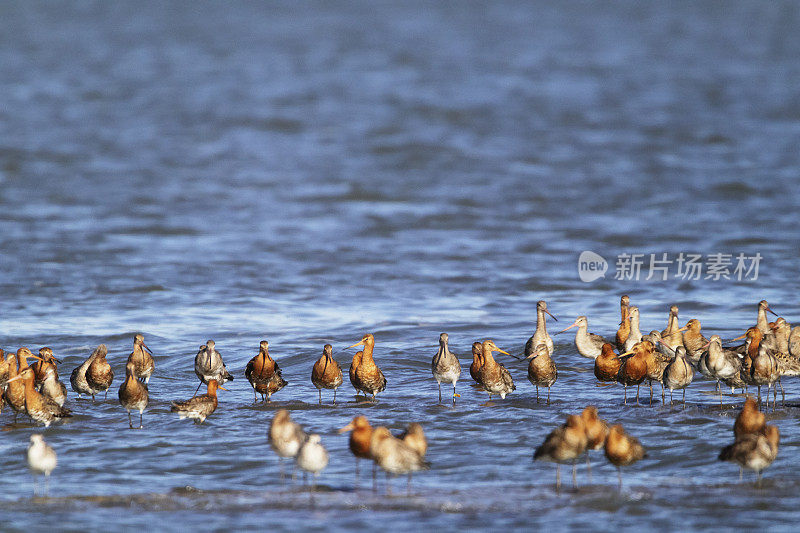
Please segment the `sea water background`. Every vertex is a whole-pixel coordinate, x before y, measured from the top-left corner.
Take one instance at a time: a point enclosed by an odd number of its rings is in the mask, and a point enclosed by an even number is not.
[[[782,451],[759,490],[739,481],[736,467],[716,462],[742,398],[728,398],[720,409],[706,381],[691,385],[687,408],[621,406],[621,388],[596,386],[590,362],[577,355],[570,334],[555,338],[559,374],[551,405],[537,404],[523,364],[504,359],[518,383],[515,394],[490,404],[467,383],[470,343],[486,338],[517,354],[534,329],[536,300],[545,299],[559,322],[549,324],[551,332],[585,313],[594,331],[612,336],[618,321],[618,298],[626,292],[641,309],[643,330],[665,327],[668,304],[679,304],[682,321],[699,317],[705,330],[731,337],[755,321],[755,303],[764,297],[791,322],[798,322],[798,175],[800,152],[800,7],[796,2],[540,3],[207,3],[3,2],[0,16],[0,347],[50,346],[62,360],[62,380],[102,341],[118,376],[107,401],[69,403],[77,416],[43,431],[60,455],[48,501],[34,501],[23,452],[33,429],[2,413],[0,511],[4,530],[209,529],[368,529],[390,524],[393,530],[566,528],[794,528],[800,504],[798,382],[786,379],[788,405],[769,416],[782,432]],[[609,420],[623,422],[649,449],[649,457],[625,472],[625,491],[616,493],[616,473],[597,456],[592,482],[579,470],[580,491],[553,492],[553,465],[531,463],[532,451],[551,428],[590,403]],[[340,429],[357,413],[397,430],[410,421],[422,421],[430,440],[431,471],[415,476],[412,496],[372,494],[367,478],[354,490],[353,463]],[[613,263],[619,253],[761,253],[758,280],[615,281]],[[389,382],[376,404],[356,404],[349,386],[341,388],[337,406],[319,405],[308,374],[324,343],[332,342],[345,369],[352,352],[339,352],[369,331],[377,336],[375,355]],[[314,496],[278,479],[278,460],[265,443],[268,422],[278,406],[321,436],[332,457]],[[198,345],[213,337],[236,379],[207,423],[198,427],[169,413],[169,400],[191,396],[197,382],[191,367]],[[143,431],[130,431],[115,395],[134,332],[143,332],[157,359]],[[440,331],[447,331],[465,369],[457,406],[438,405],[429,366]],[[290,383],[269,405],[255,404],[242,370],[265,338]],[[605,279],[583,284],[577,276],[577,257],[584,249],[599,253],[612,263]]]

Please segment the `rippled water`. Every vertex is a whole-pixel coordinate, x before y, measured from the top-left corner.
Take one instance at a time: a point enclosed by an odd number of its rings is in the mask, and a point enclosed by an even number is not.
[[[699,317],[706,332],[737,334],[755,321],[755,303],[764,297],[788,321],[800,322],[797,257],[800,211],[794,189],[800,166],[800,16],[797,3],[421,4],[301,3],[290,7],[237,3],[0,3],[0,346],[50,346],[63,361],[62,380],[102,341],[119,377],[135,331],[144,333],[157,362],[143,431],[129,431],[113,385],[107,401],[70,403],[77,416],[44,432],[60,456],[49,499],[34,501],[23,454],[33,428],[2,413],[0,508],[4,529],[196,528],[363,529],[390,521],[393,529],[536,527],[790,528],[796,525],[800,476],[796,469],[800,386],[786,379],[788,405],[769,415],[782,432],[782,449],[760,489],[738,481],[737,467],[716,461],[742,398],[729,397],[720,409],[706,381],[691,385],[687,406],[621,406],[621,388],[596,386],[589,361],[578,356],[569,335],[555,338],[559,377],[549,406],[537,404],[523,364],[506,360],[519,388],[504,401],[491,402],[469,386],[466,368],[471,342],[489,337],[516,354],[534,329],[536,300],[545,298],[563,328],[578,314],[588,314],[592,330],[610,335],[617,327],[619,294],[628,293],[642,312],[642,330],[663,329],[669,303],[680,305],[682,321]],[[580,491],[553,491],[553,465],[531,463],[532,450],[565,415],[592,403],[643,441],[650,456],[625,472],[625,490],[617,494],[615,471],[596,456],[592,482],[579,470]],[[411,496],[395,481],[395,495],[372,494],[365,478],[355,491],[347,439],[335,433],[357,413],[395,429],[421,420],[430,439],[431,471],[415,477]],[[615,280],[613,262],[619,253],[761,253],[757,281]],[[342,387],[338,406],[318,406],[309,371],[327,341],[340,351],[369,331],[377,337],[375,356],[390,382],[376,404],[355,404],[350,387]],[[277,459],[265,443],[268,422],[277,407],[287,407],[306,428],[320,433],[332,457],[315,495],[279,481]],[[197,346],[212,337],[236,377],[207,424],[196,426],[169,413],[169,400],[191,396],[197,383],[191,366]],[[266,338],[290,383],[268,406],[254,403],[242,369]],[[457,406],[438,405],[429,366],[442,330],[466,367]],[[607,277],[588,284],[578,280],[577,257],[583,249],[599,253],[612,264]],[[353,352],[336,354],[344,365]]]

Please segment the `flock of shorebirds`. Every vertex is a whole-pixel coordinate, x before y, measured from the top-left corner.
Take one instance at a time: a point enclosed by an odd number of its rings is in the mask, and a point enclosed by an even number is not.
[[[636,403],[641,383],[648,381],[652,405],[654,380],[662,385],[662,402],[665,389],[684,391],[692,383],[696,371],[715,382],[722,402],[721,382],[733,390],[757,386],[760,405],[762,385],[772,389],[775,407],[782,376],[800,375],[800,326],[793,328],[783,317],[768,323],[767,312],[775,314],[764,299],[758,304],[757,323],[732,341],[746,339],[742,345],[727,348],[719,335],[703,336],[699,319],[692,319],[680,328],[677,305],[670,307],[666,330],[641,334],[638,309],[625,294],[620,301],[621,320],[613,342],[588,331],[588,318],[580,316],[559,334],[577,326],[575,344],[580,355],[594,360],[594,374],[599,381],[622,383],[627,404],[627,386],[637,385]],[[0,350],[0,384],[3,390],[0,407],[8,403],[16,417],[19,412],[48,427],[55,420],[72,416],[66,404],[67,387],[59,381],[57,367],[60,362],[49,347],[40,348],[38,357],[24,346],[12,354]],[[511,373],[492,356],[496,352],[529,361],[527,376],[539,396],[539,387],[548,387],[547,403],[559,373],[553,357],[554,343],[546,328],[547,315],[556,320],[543,301],[537,302],[537,326],[520,357],[498,348],[491,339],[473,343],[470,374],[480,389],[503,398],[516,389]],[[591,405],[580,415],[572,415],[536,450],[535,459],[573,463],[573,482],[577,457],[588,450],[604,448],[609,461],[620,468],[644,457],[644,448],[618,425],[608,427]],[[369,458],[389,474],[408,474],[428,467],[424,459],[427,445],[421,425],[412,423],[405,434],[396,438],[385,428],[372,428],[362,415],[343,430],[351,431],[350,448],[356,458]],[[777,427],[767,425],[754,400],[748,399],[735,427],[735,443],[724,449],[719,459],[731,460],[758,473],[771,464],[777,453],[779,437]],[[172,402],[171,411],[201,423],[218,408],[217,390],[226,390],[222,385],[232,379],[213,340],[208,340],[196,354],[194,369],[200,382],[193,398]],[[317,473],[327,465],[328,457],[318,435],[307,435],[283,409],[277,412],[270,428],[270,442],[280,457],[292,457],[303,471]],[[135,427],[130,412],[139,410],[139,428],[149,400],[148,385],[156,363],[141,334],[136,335],[126,365],[126,376],[118,391],[119,403],[127,410],[130,428]],[[353,355],[348,377],[356,392],[372,398],[386,389],[387,380],[373,358],[375,339],[370,333],[349,348],[364,347]],[[70,375],[70,384],[79,397],[107,393],[115,374],[106,358],[107,348],[103,343]],[[266,401],[287,385],[277,362],[270,356],[268,341],[261,341],[258,354],[249,361],[244,373],[254,392]],[[431,367],[442,400],[441,383],[453,385],[453,403],[459,397],[456,388],[462,370],[458,357],[448,349],[449,335],[442,333]],[[334,404],[338,387],[344,383],[342,368],[334,358],[331,344],[327,344],[312,368],[311,378],[322,404],[322,389],[333,389]],[[28,459],[35,471],[47,474],[56,466],[55,454],[39,435],[32,436]],[[196,395],[203,383],[207,385],[207,393]]]

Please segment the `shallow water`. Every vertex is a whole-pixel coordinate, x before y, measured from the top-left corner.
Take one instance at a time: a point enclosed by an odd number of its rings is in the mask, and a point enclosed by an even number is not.
[[[143,332],[157,359],[143,431],[129,431],[116,398],[117,380],[105,402],[69,401],[76,417],[43,431],[60,456],[48,500],[34,500],[23,453],[33,428],[0,415],[0,513],[6,530],[138,527],[361,529],[390,519],[393,529],[444,528],[729,528],[796,525],[800,474],[793,466],[800,437],[797,380],[785,380],[788,404],[769,415],[782,432],[782,449],[759,490],[715,456],[728,441],[741,397],[727,397],[723,409],[699,376],[687,393],[687,405],[621,406],[621,388],[596,386],[589,361],[576,354],[571,335],[555,337],[559,375],[550,406],[537,402],[522,363],[504,359],[518,383],[516,393],[490,403],[468,384],[467,357],[472,341],[492,337],[499,347],[518,354],[534,329],[536,300],[546,299],[561,328],[586,313],[593,331],[611,336],[618,322],[618,298],[624,292],[641,308],[643,331],[665,328],[668,304],[680,305],[681,321],[699,317],[707,334],[736,335],[754,322],[756,302],[763,298],[791,322],[799,322],[797,249],[800,212],[794,188],[800,164],[800,15],[796,3],[658,4],[516,4],[391,5],[308,3],[283,8],[249,4],[48,4],[13,2],[0,4],[0,296],[0,347],[50,346],[63,361],[62,379],[103,341],[119,380],[134,332]],[[555,425],[589,403],[607,419],[621,422],[648,447],[649,457],[624,471],[624,491],[616,492],[616,472],[597,454],[591,483],[581,466],[578,491],[554,492],[554,466],[531,462],[532,451]],[[357,491],[346,438],[335,433],[359,412],[394,429],[419,420],[429,436],[431,471],[415,476],[410,497],[399,479],[389,497],[371,492],[366,465]],[[620,253],[762,254],[757,280],[644,280],[614,280],[614,260]],[[390,383],[376,404],[356,404],[349,386],[341,388],[338,405],[319,405],[308,375],[325,342],[331,342],[344,366],[352,353],[342,350],[367,332],[376,335],[375,357]],[[265,443],[268,421],[279,406],[322,438],[332,457],[314,494],[279,480],[277,458]],[[177,421],[168,401],[191,396],[197,383],[191,366],[198,345],[212,337],[236,378],[205,425]],[[265,338],[290,384],[269,405],[255,404],[242,370]],[[457,406],[439,405],[429,367],[440,331],[446,331],[465,368]],[[587,284],[579,280],[576,261],[582,250],[593,250],[611,263],[606,277]]]

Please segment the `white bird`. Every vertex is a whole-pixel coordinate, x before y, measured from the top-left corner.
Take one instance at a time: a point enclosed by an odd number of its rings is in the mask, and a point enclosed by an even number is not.
[[[316,479],[318,475],[327,465],[329,461],[329,456],[327,451],[321,443],[321,437],[317,434],[310,434],[300,447],[296,457],[296,463],[304,472],[304,480],[306,471],[313,474],[312,486],[316,486]]]
[[[574,327],[578,327],[575,338],[575,344],[580,355],[587,358],[596,359],[601,353],[603,344],[607,342],[602,336],[593,333],[589,333],[588,328],[588,320],[586,316],[578,316],[574,323],[556,334],[562,333]]]
[[[36,475],[42,473],[45,475],[45,495],[47,495],[49,490],[49,475],[57,467],[57,458],[56,453],[52,447],[45,442],[42,434],[32,434],[30,437],[30,444],[27,450],[27,459],[29,467],[33,473],[34,477],[34,496],[36,496]]]
[[[280,459],[281,478],[283,478],[283,458],[296,458],[301,446],[305,440],[306,436],[300,425],[292,420],[288,411],[284,409],[280,409],[275,414],[270,425],[269,432],[269,443]]]

